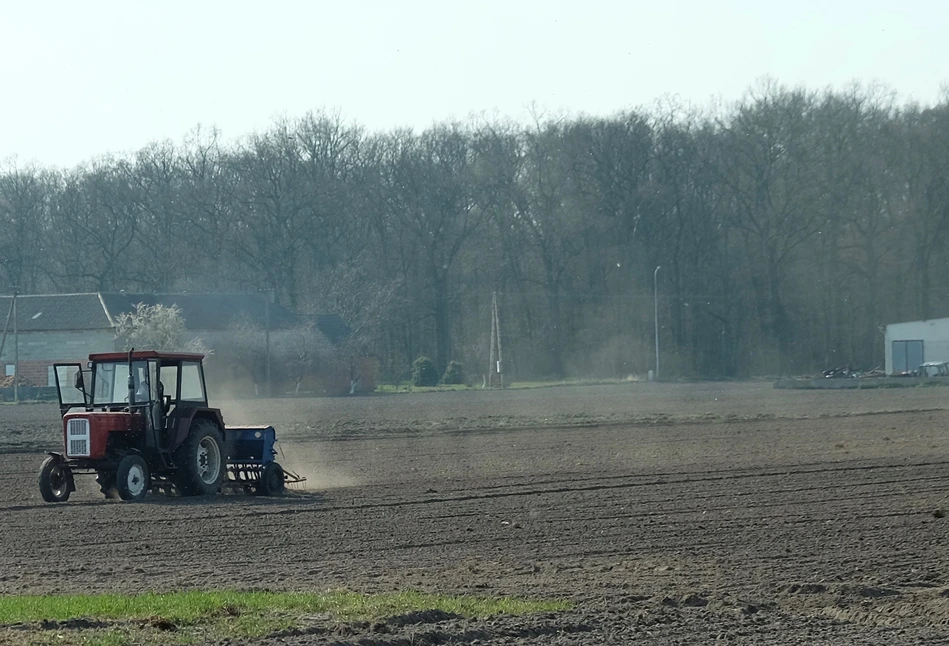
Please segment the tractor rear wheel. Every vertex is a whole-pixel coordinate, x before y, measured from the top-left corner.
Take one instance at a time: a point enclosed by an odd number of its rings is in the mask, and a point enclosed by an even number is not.
[[[193,421],[189,435],[176,451],[174,456],[178,469],[175,479],[175,484],[182,496],[201,495],[212,495],[218,493],[224,478],[226,468],[224,456],[223,442],[217,426],[204,419]]]
[[[285,489],[285,481],[284,472],[281,466],[275,462],[271,462],[264,466],[260,478],[259,492],[264,495],[269,496],[274,496],[281,495]]]
[[[125,501],[140,500],[146,496],[150,487],[150,476],[147,464],[141,456],[136,454],[129,454],[122,458],[117,468],[115,485],[120,498]]]
[[[51,456],[42,463],[39,475],[39,487],[43,501],[51,503],[67,501],[74,488],[71,470],[61,459]]]

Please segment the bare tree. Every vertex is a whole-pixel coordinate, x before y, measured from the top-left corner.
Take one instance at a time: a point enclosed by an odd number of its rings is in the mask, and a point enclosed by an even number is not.
[[[390,138],[386,148],[386,176],[382,187],[388,215],[411,240],[418,255],[419,266],[425,275],[432,300],[430,305],[434,326],[436,365],[441,372],[446,367],[451,354],[450,317],[452,272],[463,246],[479,229],[486,220],[487,205],[475,191],[474,157],[469,134],[459,126],[433,128],[417,136],[407,133],[399,133]]]
[[[50,174],[30,165],[21,165],[13,158],[0,166],[0,266],[3,272],[2,278],[7,290],[14,287],[27,292],[35,292],[46,266],[43,258],[51,252],[45,235],[49,220],[49,210],[54,184]]]
[[[133,255],[140,223],[136,196],[130,184],[127,162],[113,159],[104,159],[66,174],[54,202],[51,214],[50,237],[56,250],[50,272],[53,282],[62,290],[90,289],[108,291],[128,288],[132,283],[140,283],[143,274],[136,265],[142,260]]]
[[[765,338],[777,344],[777,369],[783,373],[790,355],[793,335],[787,301],[788,267],[799,247],[817,231],[812,205],[816,192],[816,184],[810,174],[812,155],[809,115],[814,100],[806,93],[786,90],[768,81],[739,108],[731,123],[722,124],[724,151],[718,176],[729,191],[734,216],[733,223],[744,238],[748,262],[747,275],[755,295],[755,304]]]

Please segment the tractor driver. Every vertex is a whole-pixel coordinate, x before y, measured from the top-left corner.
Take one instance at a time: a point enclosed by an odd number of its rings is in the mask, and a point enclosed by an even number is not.
[[[135,385],[135,398],[136,402],[141,403],[148,402],[150,399],[150,395],[148,385],[146,381],[143,377],[142,370],[137,370],[134,375]]]

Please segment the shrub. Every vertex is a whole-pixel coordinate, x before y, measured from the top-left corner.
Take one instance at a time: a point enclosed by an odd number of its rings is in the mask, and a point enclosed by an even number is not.
[[[456,361],[451,361],[448,365],[442,380],[443,384],[459,385],[464,383],[463,363]]]
[[[179,308],[175,305],[169,306],[158,304],[151,306],[139,302],[135,307],[135,311],[122,313],[115,318],[115,337],[127,351],[133,347],[139,350],[174,351],[194,352],[209,355],[213,353],[200,338],[185,340],[186,326]]]
[[[420,356],[413,362],[412,373],[412,382],[415,387],[427,387],[436,386],[438,382],[438,374],[433,361],[426,356]]]

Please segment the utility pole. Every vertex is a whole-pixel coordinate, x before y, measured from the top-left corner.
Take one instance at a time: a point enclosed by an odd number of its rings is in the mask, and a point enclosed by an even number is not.
[[[493,291],[492,296],[491,319],[491,334],[489,362],[486,387],[491,387],[493,380],[493,375],[497,372],[501,388],[504,389],[503,369],[501,343],[501,336],[499,318],[499,309],[497,297],[497,293]]]
[[[12,311],[14,339],[14,399],[15,403],[19,403],[19,394],[18,389],[19,375],[18,336],[17,311],[17,305],[18,287],[14,287],[13,292]]]
[[[503,365],[501,334],[499,318],[499,309],[496,292],[495,292],[493,297],[494,303],[493,311],[494,323],[496,329],[497,343],[497,369],[499,377],[499,382],[502,389],[504,388]]]
[[[655,380],[659,381],[660,367],[659,325],[658,314],[658,289],[657,276],[661,266],[656,266],[654,273],[654,314],[655,336]]]
[[[493,377],[495,369],[497,343],[496,336],[497,329],[496,328],[494,314],[496,299],[496,293],[493,293],[491,311],[491,321],[490,344],[488,369],[486,377],[486,387],[492,387]]]

